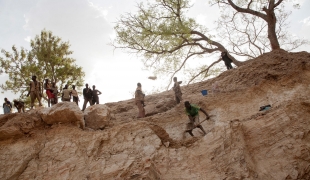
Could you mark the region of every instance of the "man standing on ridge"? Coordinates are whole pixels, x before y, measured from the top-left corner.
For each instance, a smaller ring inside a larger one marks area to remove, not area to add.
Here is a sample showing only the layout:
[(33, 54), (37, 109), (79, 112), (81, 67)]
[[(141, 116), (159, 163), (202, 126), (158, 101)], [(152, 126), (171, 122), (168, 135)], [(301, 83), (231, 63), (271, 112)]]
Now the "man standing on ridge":
[(202, 126), (198, 123), (200, 123), (199, 118), (199, 111), (203, 112), (206, 116), (206, 119), (208, 119), (210, 118), (206, 111), (199, 107), (193, 104), (190, 104), (189, 101), (185, 101), (184, 103), (185, 107), (185, 111), (189, 118), (189, 122), (190, 121), (187, 125), (187, 129), (186, 132), (187, 132), (192, 136), (194, 136), (192, 132), (192, 130), (198, 127), (199, 128), (203, 131), (204, 135), (206, 135), (206, 133)]
[(97, 95), (103, 94), (98, 90), (94, 88), (97, 86), (93, 85), (92, 88), (93, 86), (92, 95), (92, 102), (93, 104), (91, 105), (98, 104), (99, 104), (99, 96)]
[(135, 102), (138, 108), (139, 114), (138, 113), (138, 118), (142, 118), (145, 117), (144, 101), (144, 99), (145, 93), (144, 95), (142, 91), (142, 87), (141, 83), (137, 83), (137, 87), (135, 93)]
[(29, 91), (27, 95), (27, 98), (30, 94), (31, 102), (31, 109), (33, 109), (35, 99), (37, 99), (39, 102), (39, 106), (42, 106), (41, 100), (42, 94), (41, 95), (41, 90), (40, 81), (39, 83), (36, 79), (36, 76), (32, 76), (32, 80), (34, 80), (30, 83), (29, 87)]
[(177, 77), (175, 77), (173, 78), (174, 84), (173, 89), (175, 93), (175, 97), (177, 104), (181, 103), (179, 102), (182, 101), (182, 94), (180, 86), (180, 82), (177, 81)]
[(89, 102), (90, 106), (92, 105), (92, 91), (88, 86), (88, 84), (85, 84), (86, 88), (83, 89), (84, 102), (82, 110), (83, 112), (86, 108), (87, 103)]

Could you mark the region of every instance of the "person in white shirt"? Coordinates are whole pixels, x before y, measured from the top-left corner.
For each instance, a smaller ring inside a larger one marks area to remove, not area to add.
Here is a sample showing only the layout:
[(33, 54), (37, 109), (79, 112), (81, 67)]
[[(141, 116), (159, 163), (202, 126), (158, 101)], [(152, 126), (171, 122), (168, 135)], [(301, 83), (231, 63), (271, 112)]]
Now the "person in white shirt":
[(62, 96), (62, 101), (66, 101), (70, 102), (71, 98), (71, 90), (68, 89), (68, 85), (65, 85), (64, 89), (63, 87)]
[(75, 85), (72, 85), (72, 87), (71, 94), (73, 98), (73, 102), (74, 102), (78, 105), (79, 98), (78, 95), (77, 91), (75, 89)]

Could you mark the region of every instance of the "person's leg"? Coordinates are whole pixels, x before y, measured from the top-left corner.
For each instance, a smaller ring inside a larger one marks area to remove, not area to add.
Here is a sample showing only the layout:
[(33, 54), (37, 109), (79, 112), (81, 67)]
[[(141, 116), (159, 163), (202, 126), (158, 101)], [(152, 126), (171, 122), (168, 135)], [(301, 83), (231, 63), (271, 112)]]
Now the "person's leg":
[[(205, 134), (206, 134), (205, 130), (203, 128), (199, 123), (200, 123), (199, 116), (200, 115), (198, 115), (194, 117), (194, 127), (196, 128), (200, 128), (204, 133)], [(199, 124), (199, 125), (198, 126), (198, 124)]]
[(96, 104), (99, 104), (99, 97), (97, 97), (96, 100)]
[(46, 91), (47, 98), (48, 106), (49, 108), (51, 104), (49, 91), (47, 89)]
[(142, 104), (142, 117), (145, 117), (145, 109)]
[(39, 106), (42, 106), (41, 100), (41, 96), (39, 91), (35, 91), (35, 95), (39, 103)]
[(188, 130), (185, 132), (187, 132), (192, 136), (194, 136), (192, 132), (192, 130)]
[(73, 96), (73, 102), (75, 102), (78, 106), (78, 98)]
[(144, 117), (143, 113), (143, 109), (144, 109), (142, 104), (141, 101), (136, 101), (136, 104), (138, 108), (138, 113), (139, 111), (138, 116), (138, 118), (140, 118)]
[(233, 68), (230, 62), (225, 62), (225, 64), (227, 68), (227, 70), (232, 69)]
[(206, 133), (204, 129), (201, 125), (196, 126), (201, 129), (206, 136)]
[(226, 65), (227, 70), (229, 70), (229, 63), (225, 62), (225, 67)]
[(84, 101), (82, 111), (84, 111), (86, 107), (86, 105), (88, 101), (85, 97)]
[(186, 130), (187, 128), (186, 132), (187, 132), (192, 136), (194, 136), (192, 132), (192, 131), (194, 127), (194, 123), (195, 122), (189, 121), (187, 124)]
[(176, 95), (175, 94), (176, 103), (179, 104), (180, 102), (180, 100), (178, 96)]
[(91, 107), (93, 104), (93, 103), (92, 99), (89, 99), (89, 103)]
[(54, 96), (55, 97), (54, 102), (56, 105), (58, 102), (58, 97), (56, 93)]
[(229, 68), (232, 69), (234, 68), (232, 66), (230, 62), (229, 64)]
[(92, 100), (92, 104), (90, 105), (95, 105), (97, 101), (96, 97), (93, 97)]
[(31, 105), (31, 109), (33, 109), (35, 97), (35, 94), (32, 90), (30, 93)]

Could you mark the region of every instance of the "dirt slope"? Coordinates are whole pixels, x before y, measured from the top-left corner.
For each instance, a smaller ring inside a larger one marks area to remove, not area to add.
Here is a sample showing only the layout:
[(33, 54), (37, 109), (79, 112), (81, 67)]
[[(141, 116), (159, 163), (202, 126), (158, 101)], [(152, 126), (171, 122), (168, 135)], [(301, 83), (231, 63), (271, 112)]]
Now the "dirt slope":
[[(136, 119), (137, 111), (133, 99), (105, 104), (110, 107), (112, 118), (108, 126), (101, 130), (82, 129), (68, 124), (56, 124), (49, 126), (43, 124), (39, 127), (29, 130), (24, 135), (0, 141), (0, 179), (207, 179), (221, 179), (226, 180), (249, 179), (310, 179), (310, 54), (306, 52), (290, 53), (281, 50), (265, 54), (255, 59), (249, 61), (241, 67), (224, 72), (216, 78), (182, 87), (183, 99), (196, 104), (203, 108), (212, 116), (212, 120), (202, 123), (203, 127), (209, 132), (204, 137), (198, 128), (193, 131), (195, 137), (191, 137), (184, 132), (187, 121), (183, 104), (175, 105), (173, 91), (164, 92), (146, 97), (146, 110), (148, 117)], [(217, 82), (220, 86), (220, 92), (202, 96), (200, 91), (204, 89), (211, 90), (213, 82)], [(9, 119), (18, 115), (0, 116), (0, 129), (8, 126)], [(260, 112), (259, 107), (268, 104), (272, 106), (271, 110)], [(201, 120), (205, 115), (201, 114)]]

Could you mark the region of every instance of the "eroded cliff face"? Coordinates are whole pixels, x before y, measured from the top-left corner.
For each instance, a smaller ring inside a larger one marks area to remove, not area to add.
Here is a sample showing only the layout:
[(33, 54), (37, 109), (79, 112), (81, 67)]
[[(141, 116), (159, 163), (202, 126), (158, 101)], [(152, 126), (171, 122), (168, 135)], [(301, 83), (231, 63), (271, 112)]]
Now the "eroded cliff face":
[[(193, 131), (195, 138), (184, 133), (187, 121), (183, 104), (175, 105), (173, 91), (152, 95), (146, 97), (146, 110), (148, 117), (137, 119), (137, 111), (133, 99), (104, 105), (96, 105), (91, 107), (82, 114), (74, 103), (61, 103), (55, 107), (35, 110), (22, 114), (0, 115), (0, 179), (207, 179), (224, 179), (228, 180), (243, 179), (310, 179), (310, 54), (305, 52), (295, 53), (289, 53), (282, 51), (276, 51), (247, 62), (244, 66), (225, 72), (213, 79), (187, 86), (182, 86), (183, 99), (200, 106), (212, 115), (211, 120), (201, 123), (208, 133), (205, 137), (198, 128)], [(220, 92), (202, 96), (199, 90), (206, 89), (211, 89), (211, 84), (217, 81), (220, 86)], [(259, 107), (268, 104), (272, 106), (271, 110), (259, 111)], [(200, 119), (205, 119), (202, 113)]]

